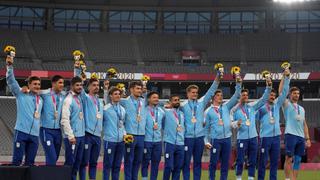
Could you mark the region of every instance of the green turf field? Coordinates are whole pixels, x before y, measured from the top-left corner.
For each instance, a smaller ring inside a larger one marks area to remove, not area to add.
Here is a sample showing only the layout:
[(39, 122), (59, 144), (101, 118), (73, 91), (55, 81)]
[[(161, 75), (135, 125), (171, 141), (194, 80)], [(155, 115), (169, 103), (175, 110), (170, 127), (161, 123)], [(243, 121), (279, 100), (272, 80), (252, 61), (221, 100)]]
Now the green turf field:
[[(298, 180), (320, 180), (320, 171), (300, 171), (298, 178)], [(207, 170), (203, 170), (202, 173), (202, 177), (201, 179), (205, 180), (209, 179), (208, 176), (208, 172)], [(230, 170), (229, 173), (228, 180), (235, 180), (235, 174), (233, 170)], [(278, 179), (280, 180), (284, 180), (284, 174), (283, 170), (279, 170), (278, 173)], [(101, 180), (102, 178), (102, 171), (99, 171), (97, 175), (97, 180)], [(161, 171), (159, 171), (158, 179), (161, 180), (162, 178), (163, 172)], [(243, 178), (245, 180), (247, 179), (247, 171), (244, 171)], [(269, 171), (266, 172), (266, 178), (264, 179), (269, 179)], [(120, 180), (124, 179), (123, 176), (123, 172), (121, 172), (120, 175)], [(216, 179), (220, 179), (220, 172), (217, 172), (217, 175)], [(141, 179), (140, 172), (139, 174), (139, 180)], [(181, 175), (181, 180), (183, 179)], [(191, 176), (192, 178), (192, 174), (191, 172)], [(257, 179), (256, 177), (255, 179)], [(257, 178), (257, 175), (256, 176)]]

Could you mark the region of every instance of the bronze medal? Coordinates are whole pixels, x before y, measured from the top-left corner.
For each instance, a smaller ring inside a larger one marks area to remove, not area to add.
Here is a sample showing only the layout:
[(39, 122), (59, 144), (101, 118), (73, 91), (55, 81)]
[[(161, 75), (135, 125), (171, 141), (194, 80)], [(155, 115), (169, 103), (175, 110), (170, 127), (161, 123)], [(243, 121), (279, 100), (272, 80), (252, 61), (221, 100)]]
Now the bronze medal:
[(79, 112), (79, 116), (80, 120), (83, 120), (84, 116), (83, 117), (83, 112)]
[(123, 122), (121, 119), (118, 124), (119, 129), (120, 128), (123, 128), (124, 127)]
[(302, 119), (301, 115), (297, 115), (296, 117), (297, 121), (303, 120)]
[(251, 124), (250, 119), (247, 119), (245, 123), (247, 125), (245, 126), (250, 126)]
[(96, 116), (97, 119), (100, 120), (102, 119), (102, 117), (100, 113), (98, 112)]
[(55, 111), (54, 114), (55, 121), (56, 120), (58, 119), (58, 111)]
[(158, 123), (156, 121), (153, 126), (153, 129), (156, 130), (158, 129)]
[(191, 120), (193, 122), (191, 123), (196, 123), (197, 121), (197, 119), (193, 116)]
[(274, 117), (271, 117), (270, 120), (270, 124), (274, 124), (275, 122)]
[(179, 126), (175, 129), (179, 132), (183, 131), (182, 130), (182, 129), (181, 125), (177, 125)]
[(40, 115), (38, 111), (35, 111), (34, 116), (35, 119), (40, 119)]
[(136, 119), (139, 123), (141, 120), (141, 116), (139, 115), (137, 115)]

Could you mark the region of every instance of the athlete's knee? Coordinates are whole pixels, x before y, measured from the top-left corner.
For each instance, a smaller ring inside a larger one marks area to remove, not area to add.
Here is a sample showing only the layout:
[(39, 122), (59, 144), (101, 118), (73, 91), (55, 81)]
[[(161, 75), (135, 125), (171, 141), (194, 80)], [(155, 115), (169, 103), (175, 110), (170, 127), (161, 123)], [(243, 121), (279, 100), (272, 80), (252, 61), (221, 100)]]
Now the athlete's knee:
[(291, 156), (286, 156), (285, 161), (287, 164), (291, 164), (293, 159), (293, 157)]
[(293, 167), (292, 165), (293, 170), (299, 170), (300, 168), (301, 162), (301, 158), (302, 160), (301, 156), (294, 156), (293, 163)]

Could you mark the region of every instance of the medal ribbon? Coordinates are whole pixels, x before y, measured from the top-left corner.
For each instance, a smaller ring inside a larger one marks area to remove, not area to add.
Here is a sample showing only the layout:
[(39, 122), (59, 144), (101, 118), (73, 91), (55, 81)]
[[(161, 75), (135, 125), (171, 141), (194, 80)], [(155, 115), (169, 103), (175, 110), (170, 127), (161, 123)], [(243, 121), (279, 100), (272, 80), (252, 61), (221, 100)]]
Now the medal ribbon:
[(180, 113), (175, 110), (174, 109), (173, 113), (175, 117), (176, 122), (179, 126), (180, 124), (180, 116), (179, 115)]
[(296, 112), (298, 113), (299, 116), (300, 114), (300, 109), (298, 104), (293, 104)]
[(57, 112), (58, 110), (58, 105), (55, 97), (54, 96), (53, 91), (52, 93), (52, 88), (50, 91), (51, 97), (53, 104), (54, 111)]
[[(197, 102), (196, 101), (190, 101), (190, 99), (188, 103), (190, 110), (191, 108), (192, 113), (192, 117), (195, 117), (196, 116), (197, 106)], [(191, 105), (191, 102), (192, 102), (193, 105)]]
[(100, 108), (97, 102), (99, 101), (96, 99), (96, 97), (89, 95), (91, 99), (95, 105), (97, 113), (100, 113)]
[[(121, 108), (120, 109), (119, 105), (114, 105), (113, 104), (113, 108), (117, 115), (119, 121), (123, 120), (122, 119), (122, 115)], [(116, 110), (115, 106), (118, 108)]]
[(244, 115), (247, 121), (248, 117), (246, 109), (242, 106), (241, 105), (241, 110), (243, 115)]
[(274, 116), (274, 106), (272, 106), (272, 110), (269, 103), (266, 103), (266, 107), (269, 114), (272, 119)]
[(142, 104), (141, 106), (141, 101), (139, 98), (137, 101), (137, 108), (136, 106), (133, 97), (132, 99), (132, 95), (130, 98), (132, 102), (135, 106), (137, 111), (137, 115), (140, 116), (141, 114), (141, 110)]
[(82, 106), (80, 101), (76, 95), (73, 96), (73, 97), (77, 104), (80, 110), (81, 113), (82, 111)]
[(221, 110), (220, 112), (221, 107), (214, 107), (215, 112), (217, 115), (219, 120), (222, 119), (221, 116), (222, 112), (221, 114)]
[(38, 96), (37, 94), (36, 96), (35, 109), (36, 107), (35, 112), (41, 113), (37, 110), (39, 110), (40, 98), (39, 94)]
[(157, 108), (153, 108), (149, 107), (149, 111), (151, 115), (153, 122), (156, 123), (158, 122), (158, 112)]

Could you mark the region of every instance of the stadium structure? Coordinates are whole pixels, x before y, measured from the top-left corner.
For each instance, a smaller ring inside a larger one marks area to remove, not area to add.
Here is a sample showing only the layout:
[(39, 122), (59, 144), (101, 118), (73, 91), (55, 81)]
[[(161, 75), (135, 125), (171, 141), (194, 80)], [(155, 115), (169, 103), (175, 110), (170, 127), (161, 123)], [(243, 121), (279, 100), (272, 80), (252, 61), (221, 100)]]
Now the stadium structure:
[[(282, 62), (289, 61), (292, 66), (292, 84), (300, 87), (302, 91), (301, 104), (308, 110), (306, 115), (309, 125), (311, 138), (314, 145), (309, 149), (306, 161), (319, 163), (320, 133), (319, 109), (320, 101), (320, 1), (302, 1), (290, 3), (268, 0), (131, 0), (10, 0), (0, 2), (0, 47), (4, 48), (8, 44), (16, 47), (17, 55), (15, 59), (15, 73), (19, 83), (26, 84), (25, 79), (32, 74), (42, 77), (42, 88), (48, 88), (50, 84), (49, 78), (56, 73), (70, 79), (73, 75), (73, 62), (72, 51), (78, 49), (84, 52), (87, 65), (87, 75), (96, 71), (102, 80), (106, 75), (106, 70), (111, 67), (116, 68), (119, 73), (118, 78), (111, 82), (127, 82), (134, 79), (140, 79), (144, 73), (150, 76), (151, 80), (148, 88), (160, 92), (162, 98), (166, 99), (173, 93), (184, 95), (186, 87), (193, 82), (201, 87), (200, 94), (204, 93), (214, 78), (215, 71), (214, 64), (221, 62), (226, 68), (227, 72), (221, 86), (225, 96), (229, 98), (235, 90), (232, 85), (233, 79), (229, 71), (231, 67), (236, 65), (241, 67), (241, 72), (244, 79), (244, 86), (250, 89), (250, 98), (256, 99), (262, 95), (265, 85), (260, 74), (264, 69), (272, 72), (272, 77), (275, 81), (274, 87), (278, 87), (282, 70), (280, 66)], [(8, 90), (5, 77), (5, 54), (1, 54), (0, 67), (0, 143), (0, 156), (12, 156), (12, 141), (16, 116), (15, 102)], [(38, 154), (43, 155), (42, 147)]]

